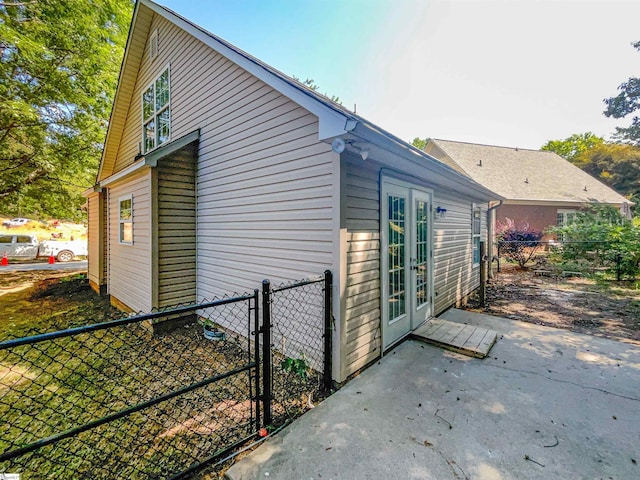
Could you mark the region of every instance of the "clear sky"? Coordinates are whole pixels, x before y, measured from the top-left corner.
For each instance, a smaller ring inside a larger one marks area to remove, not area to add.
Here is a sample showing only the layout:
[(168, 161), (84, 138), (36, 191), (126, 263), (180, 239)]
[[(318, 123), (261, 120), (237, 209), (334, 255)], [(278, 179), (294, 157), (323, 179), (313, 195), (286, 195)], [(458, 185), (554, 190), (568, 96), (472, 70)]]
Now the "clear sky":
[(590, 131), (609, 139), (616, 126), (626, 126), (629, 121), (608, 119), (602, 114), (604, 98), (616, 95), (619, 84), (640, 73), (640, 54), (630, 44), (640, 40), (640, 0), (521, 0), (155, 0), (287, 74), (316, 80), (322, 93), (339, 96), (346, 108), (357, 104), (357, 113), (408, 142), (417, 136), (537, 149), (549, 140)]

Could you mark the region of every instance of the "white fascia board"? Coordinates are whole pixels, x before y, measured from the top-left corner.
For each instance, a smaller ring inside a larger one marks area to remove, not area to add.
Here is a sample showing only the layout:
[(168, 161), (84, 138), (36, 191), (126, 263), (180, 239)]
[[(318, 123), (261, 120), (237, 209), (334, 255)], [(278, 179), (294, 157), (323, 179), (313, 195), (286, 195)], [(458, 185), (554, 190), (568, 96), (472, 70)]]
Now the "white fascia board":
[(105, 136), (105, 140), (98, 172), (97, 171), (96, 181), (101, 178), (105, 158), (105, 154), (110, 137), (112, 134), (112, 120), (114, 116), (114, 113), (119, 102), (120, 92), (120, 87), (124, 73), (125, 67), (127, 64), (130, 50), (130, 46), (133, 40), (133, 29), (136, 24), (139, 11), (139, 2), (136, 2), (132, 18), (124, 51), (123, 59), (121, 63), (119, 74), (109, 119), (107, 126), (107, 131)]
[(116, 182), (125, 178), (137, 172), (143, 168), (153, 166), (144, 158), (136, 162), (101, 181), (99, 183), (99, 187), (105, 187)]
[(346, 133), (345, 128), (348, 117), (344, 114), (315, 98), (311, 95), (289, 83), (246, 54), (232, 48), (220, 39), (205, 31), (176, 13), (149, 0), (140, 0), (140, 2), (158, 14), (181, 28), (228, 59), (318, 117), (319, 121), (319, 141)]

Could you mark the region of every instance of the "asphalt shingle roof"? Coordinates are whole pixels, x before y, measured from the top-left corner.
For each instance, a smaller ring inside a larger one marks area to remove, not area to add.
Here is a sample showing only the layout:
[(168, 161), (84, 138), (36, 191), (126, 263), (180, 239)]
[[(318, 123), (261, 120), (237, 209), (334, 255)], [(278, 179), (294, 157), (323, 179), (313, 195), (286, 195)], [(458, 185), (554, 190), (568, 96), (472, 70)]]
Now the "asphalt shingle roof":
[(435, 139), (430, 140), (450, 158), (440, 160), (464, 173), (482, 185), (509, 200), (525, 200), (559, 202), (599, 202), (613, 204), (621, 204), (629, 200), (553, 152), (484, 145)]

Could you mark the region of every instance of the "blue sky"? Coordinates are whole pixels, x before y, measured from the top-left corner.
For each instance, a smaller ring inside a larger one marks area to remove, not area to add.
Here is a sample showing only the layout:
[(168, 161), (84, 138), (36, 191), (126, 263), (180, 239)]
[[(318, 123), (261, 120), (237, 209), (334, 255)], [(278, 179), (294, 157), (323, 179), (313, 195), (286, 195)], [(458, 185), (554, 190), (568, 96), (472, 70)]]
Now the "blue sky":
[(156, 0), (180, 14), (289, 75), (314, 79), (322, 92), (339, 96), (348, 109), (356, 104), (358, 113), (408, 142), (417, 136), (537, 149), (549, 140), (589, 131), (608, 138), (617, 125), (627, 125), (624, 120), (607, 119), (603, 114), (603, 98), (615, 95), (617, 86), (631, 76), (640, 76), (640, 53), (631, 47), (631, 42), (640, 41), (640, 1), (636, 0), (521, 0), (313, 0)]

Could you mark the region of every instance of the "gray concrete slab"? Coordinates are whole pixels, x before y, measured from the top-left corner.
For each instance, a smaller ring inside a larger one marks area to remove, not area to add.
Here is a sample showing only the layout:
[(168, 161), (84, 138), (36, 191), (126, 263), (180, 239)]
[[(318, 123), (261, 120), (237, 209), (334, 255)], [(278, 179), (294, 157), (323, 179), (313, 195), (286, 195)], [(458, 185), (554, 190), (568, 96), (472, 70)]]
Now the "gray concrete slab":
[(442, 316), (448, 320), (479, 324), (501, 334), (489, 357), (482, 359), (470, 358), (415, 341), (406, 341), (329, 398), (269, 440), (229, 470), (227, 476), (230, 480), (253, 479), (477, 479), (481, 480), (524, 479), (640, 479), (640, 348), (633, 345), (495, 317), (451, 310)]

